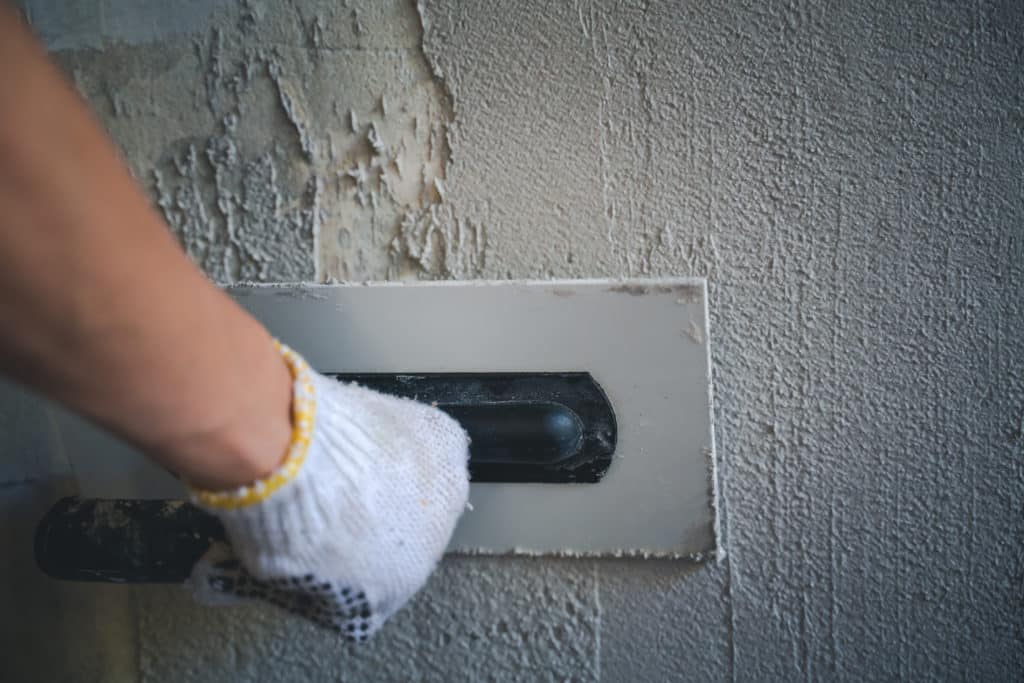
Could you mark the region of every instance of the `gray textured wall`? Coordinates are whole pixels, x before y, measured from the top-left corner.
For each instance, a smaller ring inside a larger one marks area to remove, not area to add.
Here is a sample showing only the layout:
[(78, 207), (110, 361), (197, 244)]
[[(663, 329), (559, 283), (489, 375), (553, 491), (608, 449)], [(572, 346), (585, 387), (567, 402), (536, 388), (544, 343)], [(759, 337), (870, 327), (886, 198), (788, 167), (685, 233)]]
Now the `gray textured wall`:
[(726, 561), (697, 569), (671, 562), (462, 558), (447, 561), (424, 593), (371, 645), (354, 653), (304, 625), (265, 609), (200, 610), (171, 589), (53, 587), (26, 567), (26, 519), (67, 479), (40, 404), (14, 395), (2, 402), (3, 550), (14, 558), (2, 598), (26, 620), (3, 613), (4, 662), (20, 678), (195, 680), (566, 680), (1021, 679), (1024, 659), (1024, 4), (1014, 2), (616, 2), (612, 0), (449, 4), (214, 1), (165, 4), (96, 0), (71, 13), (57, 3), (32, 0), (28, 13), (115, 138), (193, 257), (218, 279), (704, 275), (710, 279), (716, 430), (724, 495)]

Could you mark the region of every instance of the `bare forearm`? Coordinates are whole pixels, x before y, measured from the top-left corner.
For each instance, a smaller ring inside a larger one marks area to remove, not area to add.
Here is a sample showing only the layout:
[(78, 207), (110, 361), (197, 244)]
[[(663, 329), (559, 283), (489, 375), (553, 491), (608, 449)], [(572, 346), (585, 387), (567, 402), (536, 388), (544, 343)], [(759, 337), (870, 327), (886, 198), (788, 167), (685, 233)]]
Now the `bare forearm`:
[(0, 90), (0, 329), (1, 369), (147, 449), (167, 465), (205, 486), (229, 486), (267, 469), (265, 461), (250, 472), (255, 439), (266, 441), (264, 461), (282, 453), (287, 439), (288, 375), (262, 327), (208, 281), (185, 257), (133, 181), (117, 153), (73, 90), (66, 84), (10, 9), (0, 4), (0, 70), (5, 87)]

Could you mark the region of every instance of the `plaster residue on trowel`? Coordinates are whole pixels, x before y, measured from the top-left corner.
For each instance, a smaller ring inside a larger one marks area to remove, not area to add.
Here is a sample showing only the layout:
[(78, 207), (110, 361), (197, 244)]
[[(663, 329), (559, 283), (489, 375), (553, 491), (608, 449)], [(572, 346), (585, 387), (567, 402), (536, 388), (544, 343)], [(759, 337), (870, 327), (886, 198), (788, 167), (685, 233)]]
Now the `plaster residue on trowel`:
[(684, 553), (664, 552), (641, 549), (627, 549), (605, 550), (598, 552), (581, 551), (570, 548), (562, 548), (552, 551), (539, 551), (523, 547), (515, 547), (505, 551), (496, 551), (491, 548), (461, 548), (448, 554), (452, 556), (475, 557), (542, 557), (568, 559), (621, 559), (672, 560), (692, 563), (695, 569), (699, 565), (718, 559), (719, 553), (714, 549), (700, 552)]
[(690, 304), (700, 300), (704, 293), (704, 287), (690, 284), (681, 284), (663, 285), (639, 282), (624, 282), (610, 287), (608, 291), (635, 296), (642, 296), (654, 293), (673, 294), (677, 296), (676, 303), (682, 305)]
[(693, 320), (689, 320), (684, 334), (692, 341), (697, 344), (703, 344), (704, 340), (704, 333), (700, 325)]

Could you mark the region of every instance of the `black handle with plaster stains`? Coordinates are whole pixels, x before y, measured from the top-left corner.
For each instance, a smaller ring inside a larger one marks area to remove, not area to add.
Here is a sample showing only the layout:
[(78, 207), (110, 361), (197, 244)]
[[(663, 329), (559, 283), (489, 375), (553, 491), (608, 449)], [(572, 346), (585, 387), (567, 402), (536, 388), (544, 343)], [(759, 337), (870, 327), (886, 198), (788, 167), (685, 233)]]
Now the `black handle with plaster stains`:
[[(340, 381), (355, 382), (382, 392), (435, 404), (459, 421), (471, 436), (469, 472), (474, 482), (595, 483), (601, 480), (611, 463), (617, 436), (616, 419), (604, 392), (587, 372), (565, 373), (329, 374)], [(226, 538), (218, 519), (184, 502), (168, 500), (111, 500), (66, 498), (55, 503), (36, 529), (35, 553), (38, 566), (50, 577), (67, 580), (140, 583), (153, 582), (176, 583), (186, 580), (194, 564), (213, 543)]]
[(49, 577), (65, 580), (124, 583), (181, 583), (187, 579), (195, 563), (213, 543), (225, 539), (224, 529), (216, 518), (183, 501), (167, 500), (85, 499), (70, 497), (59, 500), (37, 525), (34, 548), (37, 565)]

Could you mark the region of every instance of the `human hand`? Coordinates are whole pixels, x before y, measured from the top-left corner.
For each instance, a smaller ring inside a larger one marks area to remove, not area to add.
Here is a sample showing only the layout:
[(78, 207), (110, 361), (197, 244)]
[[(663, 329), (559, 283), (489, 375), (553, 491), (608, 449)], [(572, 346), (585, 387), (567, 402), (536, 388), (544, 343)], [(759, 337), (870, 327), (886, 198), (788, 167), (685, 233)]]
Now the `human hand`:
[(200, 600), (210, 603), (231, 602), (237, 597), (262, 599), (310, 619), (355, 641), (365, 640), (421, 588), (442, 555), (468, 498), (468, 436), (458, 423), (436, 408), (335, 381), (313, 371), (297, 353), (281, 348), (294, 380), (292, 441), (284, 461), (271, 474), (254, 484), (223, 492), (192, 490), (195, 503), (221, 518), (231, 545), (213, 548), (194, 568), (191, 582)]

